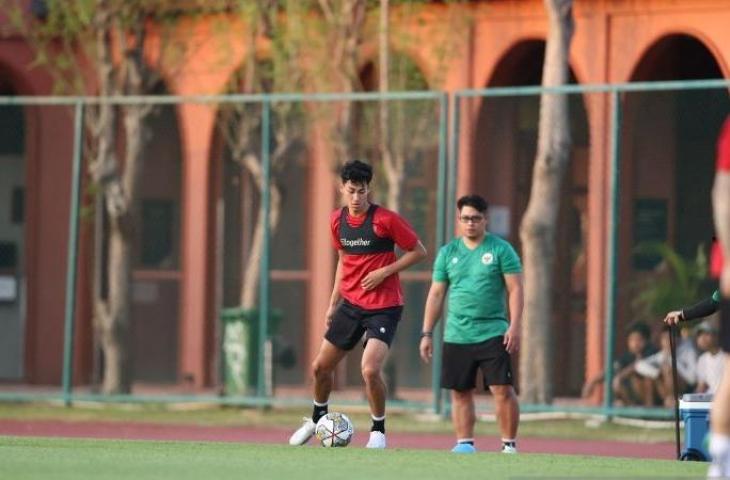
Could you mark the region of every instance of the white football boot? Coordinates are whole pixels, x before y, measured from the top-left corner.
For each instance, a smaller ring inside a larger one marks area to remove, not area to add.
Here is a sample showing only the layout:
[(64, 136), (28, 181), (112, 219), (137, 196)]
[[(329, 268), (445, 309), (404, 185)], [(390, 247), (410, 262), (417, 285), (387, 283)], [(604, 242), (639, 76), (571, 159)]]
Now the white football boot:
[(517, 450), (515, 446), (509, 445), (503, 445), (501, 451), (501, 453), (508, 454), (517, 454)]
[(366, 448), (375, 449), (382, 449), (386, 448), (386, 437), (384, 433), (377, 431), (371, 431), (368, 443), (366, 444)]
[(304, 417), (302, 426), (294, 432), (291, 436), (289, 440), (289, 444), (297, 446), (306, 444), (311, 438), (314, 435), (316, 426), (312, 419), (308, 417)]

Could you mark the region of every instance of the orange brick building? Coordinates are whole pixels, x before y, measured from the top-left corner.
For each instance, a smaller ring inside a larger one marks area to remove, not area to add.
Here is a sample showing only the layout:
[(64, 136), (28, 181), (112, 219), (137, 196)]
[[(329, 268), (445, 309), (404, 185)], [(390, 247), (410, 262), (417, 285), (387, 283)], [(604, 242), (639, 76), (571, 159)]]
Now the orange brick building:
[[(225, 173), (216, 127), (217, 111), (206, 105), (186, 104), (162, 108), (151, 128), (157, 139), (149, 151), (144, 192), (148, 204), (150, 231), (167, 240), (151, 247), (135, 271), (135, 351), (138, 358), (137, 381), (183, 384), (196, 391), (216, 383), (216, 313), (226, 292), (226, 249), (241, 232), (226, 233), (216, 206), (226, 196)], [(11, 214), (0, 216), (0, 275), (17, 279), (17, 292), (1, 303), (0, 381), (57, 384), (60, 380), (71, 154), (70, 110), (59, 107), (0, 107), (0, 205)], [(709, 189), (712, 180), (714, 137), (730, 107), (726, 90), (679, 94), (630, 94), (623, 97), (620, 285), (628, 285), (645, 269), (630, 252), (638, 240), (659, 236), (687, 254), (711, 236)], [(602, 369), (605, 326), (609, 197), (609, 97), (589, 93), (571, 99), (574, 145), (559, 239), (555, 326), (558, 336), (556, 385), (558, 394), (576, 394), (584, 377)], [(730, 3), (724, 0), (575, 0), (576, 29), (570, 55), (572, 78), (579, 84), (730, 77)], [(541, 0), (498, 0), (470, 2), (463, 6), (464, 28), (450, 33), (456, 47), (445, 68), (436, 54), (441, 39), (428, 29), (444, 20), (446, 7), (437, 3), (423, 8), (421, 20), (393, 15), (393, 31), (406, 31), (418, 40), (401, 43), (393, 34), (393, 49), (412, 59), (432, 87), (451, 91), (498, 86), (539, 84), (547, 26)], [(327, 142), (314, 138), (310, 144), (303, 165), (288, 173), (292, 199), (282, 236), (302, 235), (302, 246), (273, 262), (272, 279), (274, 303), (280, 302), (287, 313), (282, 332), (297, 349), (297, 366), (276, 376), (282, 384), (303, 384), (313, 347), (318, 345), (335, 265), (327, 227), (328, 213), (338, 205)], [(502, 233), (516, 244), (520, 216), (526, 205), (535, 146), (538, 100), (532, 97), (465, 101), (461, 121), (457, 193), (482, 192), (498, 209)], [(220, 93), (245, 56), (234, 35), (242, 30), (233, 23), (228, 60), (221, 64), (213, 43), (199, 47), (178, 72), (160, 72), (165, 82), (159, 91), (183, 95)], [(33, 56), (22, 37), (0, 38), (0, 95), (42, 95), (52, 91), (51, 79), (30, 67)], [(402, 386), (430, 386), (428, 370), (416, 365), (414, 338), (419, 330), (423, 296), (429, 280), (428, 270), (420, 270), (404, 276), (412, 303), (396, 356)], [(88, 262), (82, 264), (75, 364), (75, 381), (88, 384), (96, 368), (89, 297), (93, 276)], [(629, 288), (619, 288), (621, 325), (628, 323)], [(367, 42), (362, 47), (363, 70), (376, 58), (377, 45)], [(211, 35), (211, 23), (202, 22), (191, 28), (191, 37)], [(660, 225), (658, 234), (642, 222), (646, 215)], [(88, 249), (92, 226), (86, 222), (84, 238)], [(287, 248), (275, 240), (274, 254)], [(429, 239), (431, 255), (437, 246)]]

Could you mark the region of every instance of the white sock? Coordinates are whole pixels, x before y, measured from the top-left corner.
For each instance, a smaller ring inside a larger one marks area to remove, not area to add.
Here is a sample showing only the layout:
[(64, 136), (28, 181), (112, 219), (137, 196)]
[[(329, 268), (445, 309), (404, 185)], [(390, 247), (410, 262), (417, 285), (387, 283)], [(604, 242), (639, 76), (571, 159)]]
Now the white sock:
[(328, 402), (326, 401), (322, 403), (320, 403), (315, 400), (313, 400), (313, 404), (318, 407), (323, 407), (328, 405)]
[(730, 436), (717, 433), (712, 433), (710, 438), (709, 449), (714, 465), (720, 468), (723, 475), (730, 475)]

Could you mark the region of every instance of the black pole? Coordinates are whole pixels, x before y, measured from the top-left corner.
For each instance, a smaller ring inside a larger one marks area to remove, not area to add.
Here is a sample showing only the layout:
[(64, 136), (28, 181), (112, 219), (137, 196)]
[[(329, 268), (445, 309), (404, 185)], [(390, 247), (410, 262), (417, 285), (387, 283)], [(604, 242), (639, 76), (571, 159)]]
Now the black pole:
[(677, 459), (681, 459), (680, 434), (679, 411), (678, 378), (676, 356), (676, 334), (677, 326), (671, 325), (668, 333), (670, 341), (671, 364), (672, 370), (674, 405), (675, 431), (676, 453)]

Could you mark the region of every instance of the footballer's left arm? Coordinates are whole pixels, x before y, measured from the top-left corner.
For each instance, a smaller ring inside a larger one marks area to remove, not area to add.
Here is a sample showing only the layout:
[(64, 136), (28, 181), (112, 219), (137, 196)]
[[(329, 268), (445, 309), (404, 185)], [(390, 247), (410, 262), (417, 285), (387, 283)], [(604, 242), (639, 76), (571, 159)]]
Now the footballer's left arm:
[(417, 240), (416, 244), (412, 250), (407, 251), (395, 262), (383, 268), (389, 271), (388, 272), (387, 276), (397, 273), (421, 261), (426, 258), (427, 252), (424, 246), (420, 240)]
[(387, 278), (421, 261), (426, 258), (427, 252), (424, 246), (413, 229), (404, 218), (396, 214), (392, 214), (384, 218), (385, 233), (393, 240), (398, 247), (405, 251), (396, 261), (371, 272), (362, 280), (361, 285), (365, 290), (371, 290), (375, 288)]
[(378, 269), (371, 272), (363, 278), (361, 285), (366, 291), (371, 290), (378, 286), (386, 278), (407, 268), (421, 261), (427, 257), (427, 251), (419, 239), (414, 248), (400, 256), (395, 262)]

